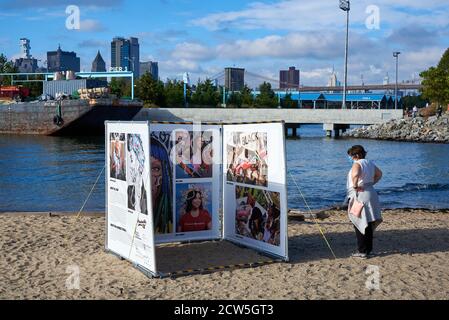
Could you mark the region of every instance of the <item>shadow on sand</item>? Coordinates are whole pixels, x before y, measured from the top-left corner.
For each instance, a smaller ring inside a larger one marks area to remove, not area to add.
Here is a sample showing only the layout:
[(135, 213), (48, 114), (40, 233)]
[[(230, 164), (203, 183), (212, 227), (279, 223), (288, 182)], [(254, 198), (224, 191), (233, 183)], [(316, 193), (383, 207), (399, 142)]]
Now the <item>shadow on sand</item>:
[[(237, 246), (227, 241), (213, 241), (209, 242), (186, 244), (175, 246), (162, 246), (157, 248), (157, 258), (158, 270), (164, 273), (168, 273), (199, 269), (204, 270), (196, 273), (210, 273), (222, 271), (224, 269), (208, 271), (207, 268), (222, 266), (257, 263), (255, 266), (247, 266), (243, 268), (256, 267), (258, 262), (266, 262), (274, 260), (252, 249)], [(406, 255), (445, 252), (449, 252), (449, 230), (442, 228), (434, 229), (394, 230), (380, 230), (375, 233), (374, 247), (377, 258), (387, 257), (391, 255), (399, 254)], [(294, 264), (305, 263), (333, 259), (331, 253), (320, 233), (289, 237), (289, 263)], [(356, 246), (356, 239), (355, 232), (325, 233), (338, 259), (348, 259)]]
[[(442, 252), (449, 252), (449, 230), (444, 228), (436, 228), (434, 229), (384, 230), (379, 230), (374, 233), (374, 251), (377, 257), (384, 257), (397, 254), (420, 254)], [(301, 263), (334, 258), (321, 235), (317, 234), (296, 236), (289, 238), (289, 254), (291, 263)], [(356, 237), (355, 232), (340, 232), (338, 233), (326, 233), (326, 236), (338, 259), (339, 258), (348, 258), (356, 248)]]

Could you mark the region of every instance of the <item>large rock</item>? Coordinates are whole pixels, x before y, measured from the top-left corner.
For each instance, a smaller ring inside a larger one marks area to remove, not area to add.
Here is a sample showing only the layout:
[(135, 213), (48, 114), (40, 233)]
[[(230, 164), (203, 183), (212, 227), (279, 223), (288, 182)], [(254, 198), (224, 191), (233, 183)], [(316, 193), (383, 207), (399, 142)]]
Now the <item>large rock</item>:
[(356, 138), (388, 140), (407, 141), (426, 142), (449, 143), (449, 114), (445, 114), (442, 118), (438, 118), (435, 116), (430, 117), (427, 119), (422, 118), (408, 119), (392, 120), (380, 125), (375, 125), (368, 127), (362, 127), (344, 133), (343, 136)]

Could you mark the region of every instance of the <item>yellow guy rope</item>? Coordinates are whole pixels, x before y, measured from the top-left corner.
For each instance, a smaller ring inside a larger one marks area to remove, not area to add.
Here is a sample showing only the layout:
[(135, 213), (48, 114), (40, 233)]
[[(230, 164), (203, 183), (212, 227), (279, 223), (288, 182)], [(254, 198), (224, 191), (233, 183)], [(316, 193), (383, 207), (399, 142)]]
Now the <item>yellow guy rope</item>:
[(288, 171), (295, 185), (304, 201), (305, 204), (314, 220), (323, 238), (331, 252), (335, 260), (337, 258), (332, 248), (323, 231), (318, 221), (315, 216), (314, 216), (310, 207), (309, 206), (307, 201), (293, 175), (290, 170)]

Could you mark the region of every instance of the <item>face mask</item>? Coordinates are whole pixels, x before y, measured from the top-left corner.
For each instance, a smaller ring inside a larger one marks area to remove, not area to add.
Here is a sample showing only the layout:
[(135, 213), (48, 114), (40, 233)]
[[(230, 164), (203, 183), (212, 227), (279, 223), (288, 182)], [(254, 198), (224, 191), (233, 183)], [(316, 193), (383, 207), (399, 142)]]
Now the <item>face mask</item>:
[(350, 156), (348, 156), (348, 159), (349, 163), (354, 164), (355, 160), (352, 160), (354, 159)]

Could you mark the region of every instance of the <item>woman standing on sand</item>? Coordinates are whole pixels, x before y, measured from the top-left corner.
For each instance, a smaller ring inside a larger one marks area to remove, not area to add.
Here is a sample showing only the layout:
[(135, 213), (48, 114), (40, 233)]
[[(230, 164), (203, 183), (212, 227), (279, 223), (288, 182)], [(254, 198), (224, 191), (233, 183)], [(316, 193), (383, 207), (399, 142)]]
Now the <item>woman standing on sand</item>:
[[(373, 233), (383, 220), (378, 195), (373, 186), (378, 183), (382, 177), (382, 171), (371, 161), (365, 159), (367, 153), (363, 146), (357, 145), (349, 148), (348, 153), (350, 160), (353, 165), (351, 170), (348, 175), (347, 187), (347, 191), (349, 218), (354, 225), (357, 237), (358, 247), (358, 252), (353, 253), (353, 257), (365, 259), (372, 256), (373, 244)], [(363, 204), (360, 217), (353, 214), (354, 210), (351, 210), (356, 201)]]

